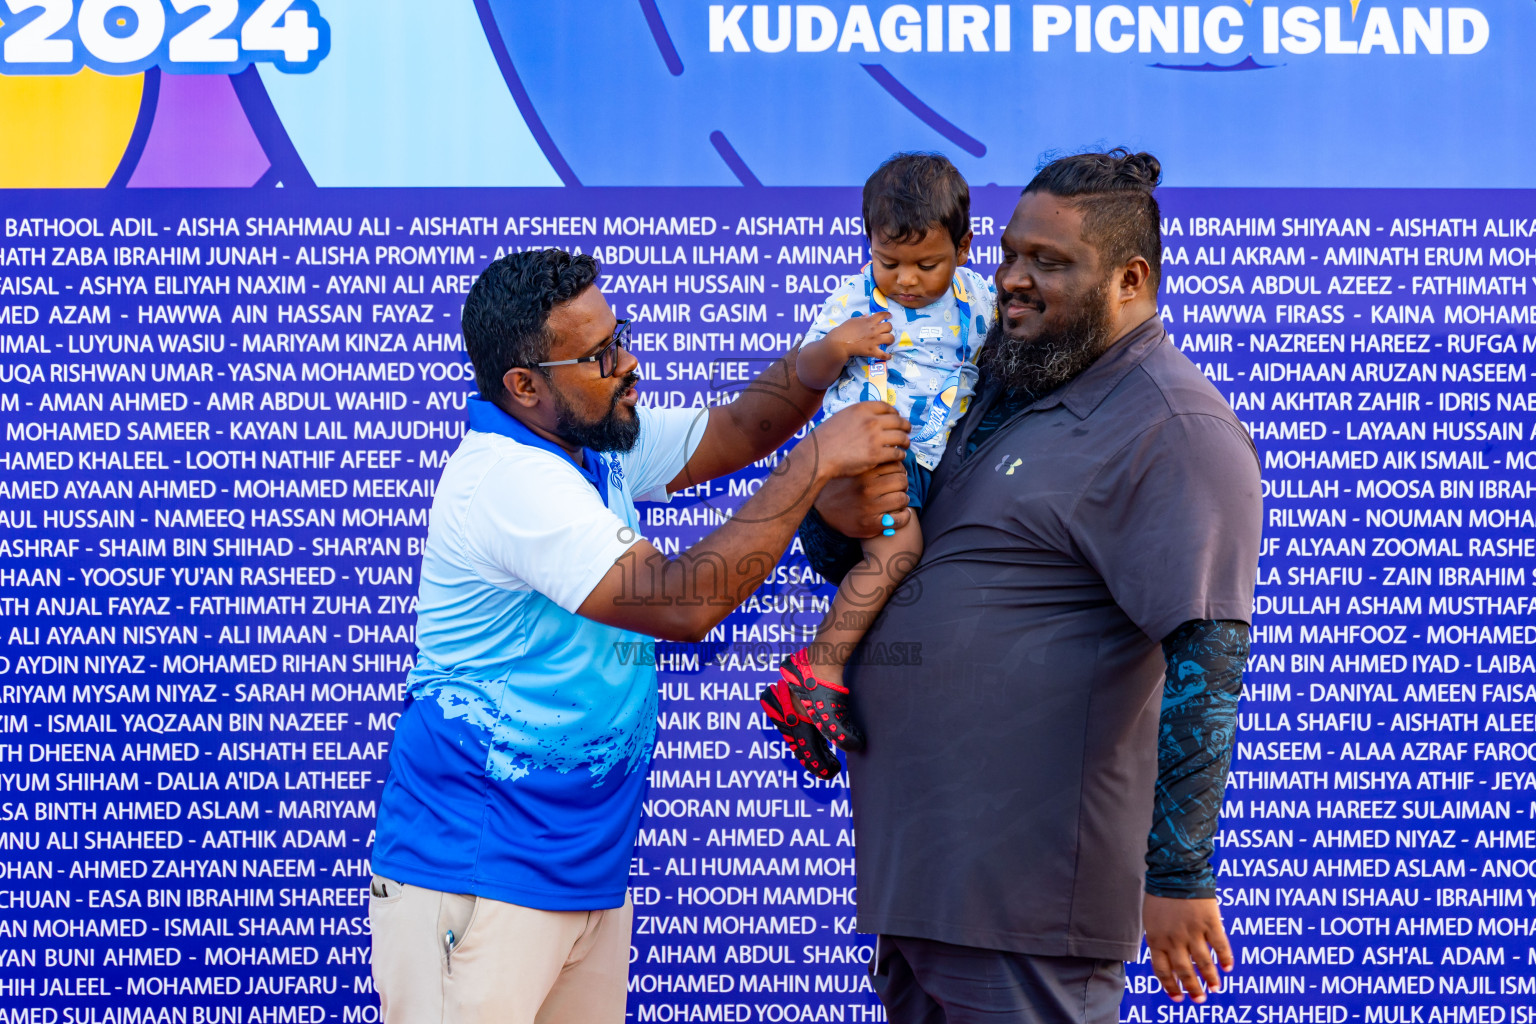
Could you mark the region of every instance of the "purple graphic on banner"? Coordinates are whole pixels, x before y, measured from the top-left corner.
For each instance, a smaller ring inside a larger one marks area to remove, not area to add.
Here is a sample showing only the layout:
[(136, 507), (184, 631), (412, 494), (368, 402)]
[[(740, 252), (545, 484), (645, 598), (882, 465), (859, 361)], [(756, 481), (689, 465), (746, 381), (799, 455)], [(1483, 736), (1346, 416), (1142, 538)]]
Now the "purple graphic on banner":
[(864, 69), (904, 107), (949, 141), (976, 157), (985, 156), (987, 150), (985, 145), (965, 132), (942, 116), (898, 81), (886, 68), (877, 64), (863, 64)]
[(272, 166), (252, 128), (227, 75), (200, 76), (162, 75), (153, 128), (128, 187), (149, 188), (222, 187), (250, 187)]

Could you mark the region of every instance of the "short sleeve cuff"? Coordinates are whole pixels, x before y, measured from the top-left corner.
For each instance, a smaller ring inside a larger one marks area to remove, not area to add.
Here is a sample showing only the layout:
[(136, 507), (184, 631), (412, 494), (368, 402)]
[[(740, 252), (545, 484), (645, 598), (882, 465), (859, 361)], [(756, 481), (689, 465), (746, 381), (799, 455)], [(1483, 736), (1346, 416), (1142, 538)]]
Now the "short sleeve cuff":
[(487, 584), (511, 591), (535, 590), (566, 611), (575, 612), (613, 567), (615, 561), (639, 541), (641, 535), (604, 504), (593, 487), (574, 468), (543, 452), (515, 449), (496, 462), (468, 500), (463, 526), (465, 547), (472, 568)]
[[(576, 613), (619, 559), (642, 539), (637, 533), (625, 527), (612, 539), (601, 545), (595, 545), (583, 573), (558, 595), (550, 594), (551, 600), (568, 612)], [(621, 537), (630, 537), (627, 541)]]
[(701, 444), (706, 430), (699, 428), (699, 409), (659, 409), (643, 407), (636, 411), (641, 423), (641, 435), (635, 449), (618, 457), (629, 479), (633, 500), (666, 503), (672, 499), (667, 486), (682, 472)]
[(1150, 639), (1160, 642), (1186, 623), (1193, 621), (1231, 621), (1240, 622), (1252, 626), (1253, 606), (1230, 603), (1214, 603), (1192, 604), (1162, 616), (1150, 623), (1139, 624)]

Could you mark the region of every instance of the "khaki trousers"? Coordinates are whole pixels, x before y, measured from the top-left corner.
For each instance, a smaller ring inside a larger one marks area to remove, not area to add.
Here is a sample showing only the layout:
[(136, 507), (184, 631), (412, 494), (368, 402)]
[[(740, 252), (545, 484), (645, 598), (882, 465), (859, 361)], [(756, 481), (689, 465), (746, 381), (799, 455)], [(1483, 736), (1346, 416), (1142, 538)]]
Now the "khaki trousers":
[(374, 876), (369, 912), (373, 951), (373, 976), (386, 1024), (624, 1024), (633, 908), (627, 897), (623, 907), (611, 910), (560, 912), (537, 910), (480, 897), (443, 893)]

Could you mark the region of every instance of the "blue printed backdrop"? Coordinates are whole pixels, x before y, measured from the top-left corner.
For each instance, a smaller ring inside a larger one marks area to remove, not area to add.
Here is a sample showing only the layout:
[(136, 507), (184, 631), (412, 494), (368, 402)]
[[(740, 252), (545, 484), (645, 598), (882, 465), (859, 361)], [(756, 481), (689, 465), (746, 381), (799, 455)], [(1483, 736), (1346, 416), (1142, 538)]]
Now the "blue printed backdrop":
[[(114, 65), (101, 33), (157, 43), (131, 4), (82, 29), (75, 3), (28, 9), (0, 25), (0, 186), (0, 430), (0, 1010), (40, 1021), (373, 1021), (365, 911), (371, 821), (401, 700), (425, 511), (471, 384), (457, 325), (463, 294), (486, 261), (520, 247), (558, 245), (596, 254), (611, 303), (634, 320), (645, 402), (709, 409), (796, 342), (828, 288), (866, 259), (856, 185), (892, 150), (944, 150), (972, 179), (978, 270), (996, 266), (1000, 228), (1042, 153), (1103, 142), (1151, 149), (1166, 165), (1163, 313), (1178, 345), (1229, 398), (1264, 458), (1266, 523), (1252, 661), (1218, 850), (1221, 897), (1240, 960), (1228, 994), (1206, 1009), (1167, 1004), (1143, 963), (1131, 966), (1126, 1021), (1529, 1021), (1535, 1007), (1531, 716), (1536, 568), (1530, 367), (1536, 347), (1536, 218), (1524, 60), (1536, 9), (1522, 1), (1440, 8), (1368, 3), (1161, 6), (613, 3), (587, 5), (287, 3), (240, 4), (221, 63), (173, 60), (188, 20), (171, 14), (151, 56)], [(658, 646), (663, 702), (650, 801), (632, 865), (636, 906), (631, 1011), (638, 1020), (882, 1020), (862, 970), (871, 943), (855, 933), (847, 789), (810, 783), (781, 752), (752, 699), (782, 655), (807, 639), (832, 591), (792, 552), (762, 591), (700, 647)], [(675, 553), (720, 524), (770, 470), (773, 459), (642, 513), (646, 534)], [(47, 62), (49, 39), (78, 46), (68, 61)]]

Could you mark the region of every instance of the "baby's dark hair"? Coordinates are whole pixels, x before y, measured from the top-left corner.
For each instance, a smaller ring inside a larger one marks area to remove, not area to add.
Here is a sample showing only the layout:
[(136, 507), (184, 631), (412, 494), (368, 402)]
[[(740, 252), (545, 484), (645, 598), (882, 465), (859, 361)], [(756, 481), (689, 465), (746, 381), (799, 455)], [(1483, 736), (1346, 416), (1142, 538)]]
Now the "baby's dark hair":
[(945, 156), (934, 153), (900, 153), (887, 160), (866, 181), (863, 191), (862, 212), (867, 237), (874, 242), (877, 230), (882, 239), (899, 244), (917, 242), (936, 223), (943, 228), (957, 247), (970, 229), (969, 188), (964, 178)]
[(1139, 254), (1149, 263), (1153, 289), (1160, 282), (1161, 268), (1160, 210), (1153, 193), (1161, 180), (1161, 165), (1153, 155), (1119, 148), (1101, 153), (1084, 153), (1057, 159), (1042, 167), (1023, 193), (1042, 192), (1069, 200), (1083, 212), (1083, 238), (1097, 249), (1104, 267), (1121, 266)]

